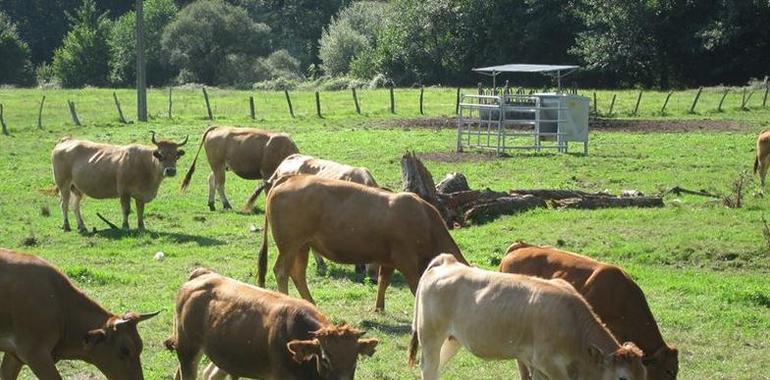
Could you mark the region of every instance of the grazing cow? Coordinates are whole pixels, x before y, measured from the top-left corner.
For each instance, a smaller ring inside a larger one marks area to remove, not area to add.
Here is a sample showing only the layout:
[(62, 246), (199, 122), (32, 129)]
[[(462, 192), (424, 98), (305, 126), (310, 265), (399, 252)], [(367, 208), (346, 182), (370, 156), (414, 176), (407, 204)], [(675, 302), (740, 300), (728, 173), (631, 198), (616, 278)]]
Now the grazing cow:
[(274, 238), (279, 252), (274, 269), (279, 292), (288, 293), (288, 279), (290, 275), (301, 297), (309, 301), (314, 302), (307, 287), (305, 274), (309, 248), (333, 261), (346, 264), (380, 263), (376, 310), (384, 310), (384, 296), (395, 268), (403, 274), (414, 294), (420, 275), (431, 259), (442, 252), (453, 253), (460, 261), (466, 262), (436, 209), (413, 193), (395, 193), (354, 183), (311, 176), (301, 175), (285, 177), (274, 184), (267, 197), (263, 241), (258, 262), (259, 285), (264, 287), (267, 261), (268, 227), (272, 224)]
[[(518, 242), (509, 247), (506, 255), (500, 263), (500, 272), (530, 275), (548, 279), (557, 278), (567, 281), (582, 295), (616, 338), (622, 341), (634, 341), (645, 353), (643, 360), (649, 380), (661, 380), (676, 379), (678, 371), (678, 350), (665, 343), (643, 293), (636, 283), (621, 269), (615, 266), (599, 262), (587, 257), (549, 247), (534, 246), (522, 242)], [(527, 372), (522, 368), (523, 373)]]
[(225, 170), (231, 170), (238, 176), (245, 179), (262, 179), (263, 181), (255, 190), (242, 208), (242, 212), (250, 212), (253, 204), (265, 186), (265, 182), (271, 177), (276, 169), (283, 160), (290, 155), (299, 152), (295, 144), (288, 135), (281, 133), (273, 133), (251, 128), (241, 128), (212, 126), (203, 133), (202, 139), (192, 164), (185, 177), (181, 186), (184, 191), (189, 185), (200, 150), (205, 145), (206, 155), (212, 171), (208, 178), (209, 190), (208, 205), (211, 211), (215, 211), (215, 191), (218, 191), (224, 210), (231, 209), (231, 205), (225, 194)]
[[(328, 160), (318, 159), (311, 156), (299, 154), (292, 154), (281, 162), (281, 163), (267, 182), (267, 190), (275, 182), (282, 177), (301, 174), (314, 175), (325, 178), (334, 179), (353, 182), (372, 187), (379, 187), (368, 169), (363, 167), (355, 167)], [(380, 267), (376, 264), (367, 264), (365, 270), (363, 265), (356, 265), (356, 273), (362, 273), (366, 271), (369, 278), (375, 281)], [(314, 252), (314, 257), (317, 265), (318, 271), (322, 273), (326, 271), (326, 265), (322, 257), (318, 254)]]
[(242, 377), (272, 380), (297, 379), (354, 379), (358, 355), (373, 355), (378, 343), (377, 339), (361, 339), (362, 332), (347, 325), (334, 326), (318, 309), (308, 302), (278, 293), (262, 289), (222, 276), (207, 269), (195, 269), (178, 292), (173, 336), (166, 341), (166, 346), (176, 351), (180, 364), (175, 379), (188, 380), (196, 378), (198, 361), (203, 353), (214, 363), (205, 370), (208, 378), (222, 379), (228, 374), (235, 378)]
[(179, 149), (186, 144), (187, 138), (179, 144), (169, 141), (156, 141), (155, 132), (151, 131), (153, 147), (135, 145), (119, 146), (65, 138), (61, 139), (54, 148), (51, 156), (54, 179), (61, 198), (61, 208), (63, 216), (63, 230), (70, 231), (68, 211), (71, 195), (79, 232), (85, 232), (86, 228), (80, 212), (80, 203), (84, 195), (98, 199), (120, 198), (122, 209), (124, 230), (129, 228), (128, 220), (131, 199), (135, 199), (138, 229), (144, 231), (144, 206), (156, 197), (161, 181), (166, 177), (176, 176), (176, 163), (178, 158), (184, 155), (184, 151)]
[(140, 356), (143, 346), (137, 330), (137, 324), (158, 314), (140, 314), (129, 312), (121, 316), (110, 313), (83, 293), (61, 272), (45, 261), (37, 257), (0, 248), (0, 351), (5, 352), (0, 370), (0, 378), (4, 380), (16, 380), (23, 365), (28, 365), (37, 378), (45, 380), (63, 379), (54, 365), (61, 360), (82, 360), (96, 366), (109, 380), (143, 380)]
[(770, 130), (763, 130), (759, 135), (756, 142), (756, 153), (754, 165), (754, 174), (759, 174), (760, 178), (760, 194), (764, 194), (766, 180), (766, 176), (768, 169), (770, 166)]
[(642, 353), (633, 343), (620, 344), (604, 326), (581, 296), (567, 283), (561, 280), (546, 280), (533, 277), (492, 272), (464, 265), (451, 255), (443, 254), (433, 259), (420, 280), (415, 302), (412, 338), (409, 350), (409, 364), (414, 365), (418, 346), (422, 345), (421, 371), (423, 380), (437, 380), (440, 368), (463, 346), (476, 356), (487, 359), (518, 359), (534, 370), (534, 379), (619, 380), (643, 380), (646, 373), (641, 361)]

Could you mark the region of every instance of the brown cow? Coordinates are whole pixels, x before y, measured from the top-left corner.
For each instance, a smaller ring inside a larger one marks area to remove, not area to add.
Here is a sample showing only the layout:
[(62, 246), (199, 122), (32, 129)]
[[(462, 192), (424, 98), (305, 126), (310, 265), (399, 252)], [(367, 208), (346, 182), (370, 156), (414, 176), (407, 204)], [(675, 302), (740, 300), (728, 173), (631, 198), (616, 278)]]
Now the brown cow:
[(68, 212), (71, 194), (79, 231), (85, 232), (86, 228), (80, 212), (80, 203), (84, 195), (97, 199), (120, 198), (123, 216), (123, 229), (129, 229), (128, 219), (131, 199), (135, 200), (137, 212), (137, 224), (140, 231), (144, 230), (144, 206), (156, 197), (161, 181), (166, 177), (176, 176), (176, 163), (178, 158), (184, 155), (184, 151), (177, 149), (186, 144), (187, 138), (179, 144), (168, 141), (156, 141), (155, 132), (151, 131), (154, 148), (134, 144), (123, 146), (96, 143), (88, 141), (63, 138), (54, 148), (51, 156), (54, 179), (61, 198), (61, 208), (63, 216), (63, 230), (70, 231)]
[(666, 379), (675, 379), (678, 372), (678, 350), (666, 344), (663, 339), (642, 291), (632, 279), (621, 269), (615, 266), (599, 262), (587, 257), (549, 247), (541, 247), (519, 242), (509, 247), (506, 255), (500, 265), (500, 272), (524, 274), (546, 278), (559, 278), (567, 281), (582, 295), (616, 338), (622, 341), (633, 341), (646, 353), (643, 362), (647, 369), (647, 378), (651, 380)]
[(347, 325), (334, 326), (313, 304), (278, 293), (262, 289), (222, 276), (207, 269), (195, 269), (177, 293), (174, 335), (166, 341), (166, 346), (176, 351), (180, 364), (176, 376), (177, 380), (196, 379), (198, 363), (203, 352), (216, 367), (211, 366), (205, 371), (209, 378), (223, 378), (227, 373), (234, 377), (258, 378), (271, 380), (306, 379), (354, 379), (358, 355), (373, 355), (378, 343), (377, 339), (361, 339), (362, 332)]
[(206, 155), (212, 171), (208, 178), (209, 190), (208, 205), (211, 211), (215, 211), (215, 191), (218, 191), (224, 210), (231, 209), (231, 205), (225, 194), (225, 170), (231, 170), (238, 176), (245, 179), (262, 179), (263, 183), (258, 186), (242, 208), (243, 212), (250, 212), (253, 205), (262, 190), (265, 186), (265, 182), (271, 177), (278, 166), (289, 155), (299, 152), (295, 144), (287, 134), (269, 132), (251, 128), (243, 128), (212, 126), (205, 131), (193, 162), (184, 179), (181, 187), (184, 191), (189, 185), (200, 150), (205, 145)]
[[(328, 160), (320, 159), (308, 155), (296, 154), (292, 154), (281, 162), (281, 163), (267, 182), (266, 188), (269, 189), (271, 184), (286, 176), (302, 174), (313, 175), (330, 179), (335, 179), (357, 183), (366, 186), (375, 187), (379, 187), (368, 169), (363, 167), (355, 167)], [(362, 273), (366, 272), (369, 278), (376, 282), (376, 278), (380, 267), (376, 264), (367, 264), (365, 269), (363, 265), (356, 265), (356, 273)], [(318, 254), (314, 252), (314, 257), (319, 272), (323, 274), (326, 270), (326, 265), (322, 257)]]
[(759, 174), (760, 178), (760, 194), (764, 194), (766, 180), (766, 176), (768, 169), (770, 166), (770, 130), (763, 130), (759, 135), (756, 142), (756, 153), (754, 165), (754, 174)]
[(61, 272), (45, 261), (37, 257), (0, 248), (0, 351), (5, 352), (0, 370), (0, 378), (4, 380), (16, 380), (23, 365), (28, 365), (37, 378), (45, 380), (63, 379), (54, 365), (61, 360), (82, 360), (95, 366), (109, 379), (143, 379), (140, 357), (143, 346), (137, 330), (137, 324), (158, 314), (139, 314), (130, 312), (120, 316), (110, 313), (83, 293)]
[(465, 347), (476, 356), (487, 359), (517, 359), (533, 369), (536, 379), (617, 380), (644, 380), (645, 370), (641, 362), (642, 352), (632, 343), (620, 344), (604, 326), (580, 294), (562, 279), (546, 280), (534, 277), (493, 272), (462, 265), (453, 255), (443, 254), (435, 258), (421, 277), (415, 301), (412, 336), (409, 351), (409, 366), (415, 363), (418, 346), (422, 345), (422, 380), (438, 379), (439, 371), (461, 347)]
[(453, 253), (461, 262), (466, 262), (436, 209), (412, 193), (395, 193), (354, 183), (311, 176), (299, 175), (284, 178), (274, 185), (267, 197), (263, 241), (258, 264), (259, 284), (264, 287), (267, 261), (268, 227), (272, 224), (274, 238), (279, 252), (274, 269), (279, 292), (288, 293), (288, 279), (290, 275), (302, 298), (314, 302), (307, 287), (305, 274), (309, 248), (333, 261), (347, 264), (380, 263), (376, 310), (384, 310), (384, 294), (395, 268), (402, 273), (414, 294), (420, 275), (431, 259), (442, 252)]

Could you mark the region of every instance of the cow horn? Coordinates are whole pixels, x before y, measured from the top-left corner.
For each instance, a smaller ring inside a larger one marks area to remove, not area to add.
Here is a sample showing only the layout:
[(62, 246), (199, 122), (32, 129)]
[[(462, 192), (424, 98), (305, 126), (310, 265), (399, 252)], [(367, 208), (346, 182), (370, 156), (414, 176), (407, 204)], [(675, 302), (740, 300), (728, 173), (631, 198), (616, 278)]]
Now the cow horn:
[(144, 321), (153, 317), (154, 317), (159, 314), (162, 310), (160, 310), (158, 311), (153, 313), (149, 313), (141, 314), (139, 316), (136, 320), (137, 323), (140, 322)]
[(151, 138), (152, 143), (156, 145), (157, 145), (157, 140), (156, 142), (155, 136), (156, 132), (152, 130), (150, 132), (152, 137)]
[(181, 143), (177, 144), (177, 147), (179, 147), (183, 146), (188, 142), (189, 136), (188, 134), (183, 141)]

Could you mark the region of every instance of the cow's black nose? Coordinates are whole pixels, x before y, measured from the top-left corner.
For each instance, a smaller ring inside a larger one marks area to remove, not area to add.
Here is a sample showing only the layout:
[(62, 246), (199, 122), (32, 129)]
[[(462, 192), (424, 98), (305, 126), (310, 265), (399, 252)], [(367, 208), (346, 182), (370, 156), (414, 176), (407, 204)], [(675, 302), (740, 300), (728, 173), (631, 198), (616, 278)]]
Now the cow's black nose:
[(164, 175), (168, 177), (174, 177), (176, 174), (176, 168), (165, 168), (164, 171)]

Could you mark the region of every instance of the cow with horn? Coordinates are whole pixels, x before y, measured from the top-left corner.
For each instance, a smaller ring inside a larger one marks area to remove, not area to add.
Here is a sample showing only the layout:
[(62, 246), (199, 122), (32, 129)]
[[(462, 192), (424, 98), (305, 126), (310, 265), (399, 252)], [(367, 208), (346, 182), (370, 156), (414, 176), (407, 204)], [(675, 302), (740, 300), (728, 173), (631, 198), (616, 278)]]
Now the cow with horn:
[(174, 177), (176, 173), (176, 162), (185, 152), (179, 148), (187, 144), (188, 136), (180, 143), (164, 140), (156, 141), (155, 132), (151, 131), (151, 141), (154, 146), (146, 146), (134, 144), (122, 146), (98, 143), (85, 140), (77, 140), (66, 137), (60, 140), (53, 149), (51, 157), (55, 182), (61, 197), (61, 209), (63, 217), (63, 230), (70, 231), (68, 211), (71, 200), (79, 231), (84, 232), (86, 228), (80, 212), (80, 202), (85, 195), (96, 199), (119, 198), (122, 206), (123, 222), (123, 229), (129, 229), (128, 219), (131, 199), (135, 200), (137, 215), (137, 226), (140, 232), (144, 230), (144, 206), (156, 197), (161, 181), (166, 177)]

